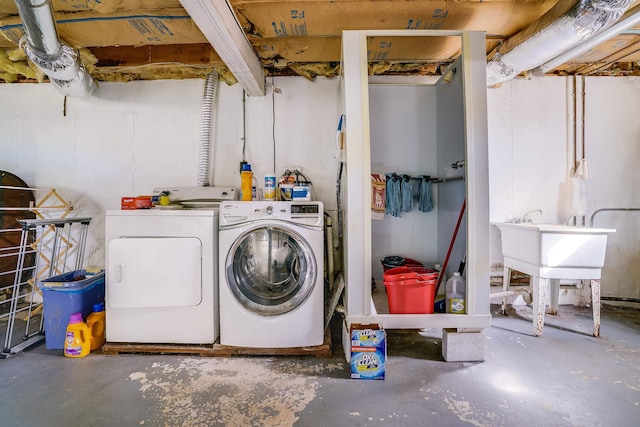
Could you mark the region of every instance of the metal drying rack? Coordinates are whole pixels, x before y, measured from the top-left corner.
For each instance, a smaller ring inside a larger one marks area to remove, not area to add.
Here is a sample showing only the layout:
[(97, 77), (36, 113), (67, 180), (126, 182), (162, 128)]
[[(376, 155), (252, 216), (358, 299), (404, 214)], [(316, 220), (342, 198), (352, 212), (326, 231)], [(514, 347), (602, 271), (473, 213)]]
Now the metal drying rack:
[[(21, 239), (18, 247), (10, 248), (18, 251), (4, 256), (17, 256), (16, 269), (6, 273), (14, 273), (13, 285), (1, 286), (0, 291), (9, 291), (10, 297), (0, 302), (0, 321), (7, 324), (4, 343), (0, 358), (6, 358), (44, 339), (44, 317), (42, 313), (42, 295), (35, 282), (66, 272), (71, 257), (75, 255), (75, 270), (81, 269), (88, 230), (91, 218), (64, 218), (62, 219), (23, 219), (18, 221), (21, 227)], [(80, 224), (79, 233), (71, 233), (76, 231), (72, 226)]]

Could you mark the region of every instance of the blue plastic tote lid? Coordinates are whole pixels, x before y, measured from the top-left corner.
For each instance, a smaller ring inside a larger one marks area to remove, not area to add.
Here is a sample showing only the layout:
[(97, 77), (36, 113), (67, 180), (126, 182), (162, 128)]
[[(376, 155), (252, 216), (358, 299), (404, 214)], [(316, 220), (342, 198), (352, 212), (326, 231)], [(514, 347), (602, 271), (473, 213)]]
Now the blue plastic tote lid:
[(95, 286), (99, 284), (103, 284), (105, 280), (105, 275), (104, 271), (97, 274), (93, 274), (87, 275), (85, 270), (76, 270), (56, 276), (38, 282), (39, 288), (44, 291), (52, 291), (69, 292), (74, 293), (87, 291)]

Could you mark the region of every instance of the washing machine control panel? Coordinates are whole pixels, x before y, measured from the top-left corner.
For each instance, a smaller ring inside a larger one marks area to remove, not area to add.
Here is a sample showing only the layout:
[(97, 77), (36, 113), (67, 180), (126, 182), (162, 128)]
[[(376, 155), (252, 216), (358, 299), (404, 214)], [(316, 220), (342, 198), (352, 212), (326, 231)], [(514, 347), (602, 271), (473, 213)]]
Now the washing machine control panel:
[(237, 224), (262, 220), (276, 220), (289, 221), (302, 224), (311, 225), (319, 225), (323, 224), (323, 207), (322, 202), (299, 202), (261, 201), (241, 202), (236, 201), (232, 202), (223, 202), (220, 207), (220, 227), (227, 225)]
[(294, 202), (291, 205), (291, 212), (292, 216), (299, 215), (306, 215), (317, 216), (320, 212), (319, 213), (320, 208), (318, 204), (298, 204)]

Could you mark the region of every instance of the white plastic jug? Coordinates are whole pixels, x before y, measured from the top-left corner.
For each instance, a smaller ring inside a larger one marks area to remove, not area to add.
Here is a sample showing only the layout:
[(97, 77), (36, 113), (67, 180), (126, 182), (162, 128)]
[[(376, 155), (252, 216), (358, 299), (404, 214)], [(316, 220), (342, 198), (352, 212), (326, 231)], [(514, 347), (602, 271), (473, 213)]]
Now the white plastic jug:
[(454, 272), (453, 276), (448, 279), (446, 283), (446, 313), (461, 314), (466, 313), (466, 284), (464, 279), (459, 272)]

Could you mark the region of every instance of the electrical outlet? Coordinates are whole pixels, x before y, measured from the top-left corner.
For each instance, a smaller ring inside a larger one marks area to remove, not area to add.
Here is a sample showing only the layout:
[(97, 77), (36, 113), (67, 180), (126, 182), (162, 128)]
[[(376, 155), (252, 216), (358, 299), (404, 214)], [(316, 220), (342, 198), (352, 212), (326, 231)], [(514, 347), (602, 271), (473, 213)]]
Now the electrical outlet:
[(302, 167), (300, 166), (285, 166), (285, 168), (283, 169), (293, 172), (296, 170), (299, 172), (302, 172)]

